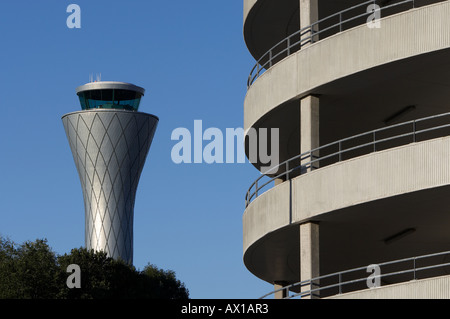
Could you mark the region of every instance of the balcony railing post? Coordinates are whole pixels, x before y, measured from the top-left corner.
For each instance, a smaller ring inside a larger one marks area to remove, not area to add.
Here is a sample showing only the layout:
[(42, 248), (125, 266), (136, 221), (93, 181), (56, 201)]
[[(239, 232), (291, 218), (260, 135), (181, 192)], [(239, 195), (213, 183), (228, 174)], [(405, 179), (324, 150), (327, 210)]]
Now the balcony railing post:
[(287, 182), (290, 178), (289, 177), (289, 161), (287, 161), (286, 164), (286, 172), (285, 170), (286, 174), (286, 180)]
[(413, 124), (413, 141), (415, 144), (416, 140), (416, 122), (414, 119)]
[(413, 277), (414, 275), (413, 279), (416, 280), (416, 257), (414, 257), (413, 262)]
[(339, 294), (342, 294), (342, 284), (341, 286), (342, 280), (342, 275), (343, 274), (339, 273)]
[(287, 39), (287, 56), (290, 56), (291, 52), (290, 54), (291, 44), (291, 39), (289, 36)]
[(249, 204), (250, 200), (249, 195), (250, 197), (250, 189), (249, 191), (248, 189), (247, 194), (245, 201), (245, 207), (247, 208)]
[(373, 135), (373, 151), (376, 152), (376, 133), (374, 130)]
[(258, 196), (258, 180), (256, 180), (255, 185), (255, 198), (259, 197)]

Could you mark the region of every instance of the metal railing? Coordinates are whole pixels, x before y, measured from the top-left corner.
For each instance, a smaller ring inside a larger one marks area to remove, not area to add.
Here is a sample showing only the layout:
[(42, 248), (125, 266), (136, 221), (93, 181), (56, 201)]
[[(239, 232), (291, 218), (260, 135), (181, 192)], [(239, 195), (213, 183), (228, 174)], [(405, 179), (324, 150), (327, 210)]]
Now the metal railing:
[[(322, 276), (292, 284), (273, 291), (261, 297), (263, 299), (278, 292), (287, 292), (288, 296), (283, 299), (302, 298), (312, 296), (317, 296), (323, 294), (328, 297), (354, 291), (360, 291), (374, 286), (368, 284), (368, 280), (372, 280), (376, 277), (382, 281), (387, 278), (391, 278), (392, 283), (399, 283), (408, 281), (435, 277), (449, 274), (450, 267), (448, 270), (442, 269), (439, 274), (429, 272), (428, 275), (420, 275), (428, 270), (431, 271), (436, 269), (450, 266), (450, 262), (446, 262), (446, 257), (450, 255), (450, 250), (443, 252), (401, 259), (377, 264), (374, 264), (380, 268), (380, 273), (376, 275), (372, 275), (368, 274), (368, 266), (351, 269)], [(310, 289), (295, 293), (291, 290), (301, 290), (303, 287), (310, 287)], [(354, 286), (360, 284), (359, 288), (353, 289), (350, 287), (344, 292), (345, 287)], [(394, 269), (383, 274), (383, 268), (390, 268)], [(353, 273), (355, 278), (348, 280), (343, 280), (344, 277), (351, 277)], [(320, 287), (320, 283), (326, 281), (331, 282)], [(439, 257), (445, 257), (441, 260), (435, 260)], [(362, 277), (357, 273), (365, 273)], [(400, 278), (397, 280), (393, 280), (394, 277)], [(403, 267), (401, 264), (407, 264)], [(424, 265), (420, 265), (421, 261)]]
[[(325, 166), (374, 152), (399, 146), (411, 143), (418, 142), (420, 137), (424, 140), (450, 135), (450, 131), (444, 132), (444, 128), (450, 128), (450, 112), (448, 112), (392, 125), (363, 133), (346, 138), (324, 145), (291, 158), (271, 168), (253, 182), (246, 193), (245, 200), (246, 209), (252, 201), (262, 194), (262, 190), (266, 188), (277, 180), (287, 181), (310, 170), (318, 169)], [(430, 133), (440, 130), (434, 135)]]
[[(352, 22), (365, 17), (364, 23), (367, 23), (367, 18), (375, 13), (374, 11), (368, 12), (367, 8), (363, 13), (358, 13), (346, 19), (346, 15), (359, 9), (366, 8), (371, 4), (376, 5), (376, 0), (369, 0), (331, 15), (297, 31), (286, 38), (279, 42), (266, 52), (257, 62), (251, 71), (247, 81), (247, 89), (251, 86), (258, 77), (277, 62), (282, 59), (301, 49), (304, 45), (317, 42), (321, 34), (326, 38), (327, 33), (332, 34), (338, 33), (344, 31), (348, 25)], [(416, 2), (421, 0), (405, 0), (382, 7), (376, 11), (381, 13), (391, 8), (397, 7), (403, 5), (412, 5), (411, 9), (416, 8)], [(325, 23), (325, 27), (321, 28), (319, 27)], [(333, 24), (333, 20), (337, 20), (337, 22)]]

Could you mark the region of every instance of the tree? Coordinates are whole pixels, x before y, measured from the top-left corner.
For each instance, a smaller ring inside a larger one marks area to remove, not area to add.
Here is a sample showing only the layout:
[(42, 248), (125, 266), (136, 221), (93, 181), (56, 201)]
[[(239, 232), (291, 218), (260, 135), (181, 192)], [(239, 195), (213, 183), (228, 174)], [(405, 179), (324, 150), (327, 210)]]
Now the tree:
[[(84, 248), (72, 249), (70, 253), (58, 256), (49, 247), (46, 240), (38, 240), (18, 245), (7, 239), (0, 237), (0, 299), (9, 298), (20, 299), (24, 298), (67, 299), (121, 299), (128, 298), (189, 299), (189, 293), (183, 283), (176, 279), (175, 272), (170, 270), (166, 271), (148, 263), (142, 272), (122, 261), (109, 258), (105, 252), (89, 251)], [(81, 288), (67, 288), (66, 281), (69, 275), (66, 268), (74, 263), (81, 268)]]
[(68, 266), (72, 264), (75, 264), (79, 266), (81, 270), (81, 289), (70, 289), (64, 284), (61, 288), (58, 297), (66, 299), (102, 299), (110, 297), (110, 278), (108, 278), (110, 265), (109, 264), (113, 261), (103, 252), (99, 252), (89, 251), (80, 247), (79, 249), (72, 249), (70, 254), (66, 254), (57, 258), (61, 268), (60, 281), (65, 283), (68, 275), (66, 271)]
[(20, 286), (17, 281), (17, 277), (15, 275), (15, 261), (17, 258), (16, 250), (13, 242), (8, 239), (0, 238), (0, 297), (1, 299), (18, 297), (18, 293)]
[(141, 281), (146, 283), (146, 286), (144, 290), (147, 298), (174, 299), (189, 299), (189, 293), (184, 284), (177, 280), (176, 277), (175, 272), (171, 270), (167, 270), (160, 269), (154, 265), (148, 264), (142, 272), (142, 276), (145, 278)]
[(55, 274), (59, 274), (59, 269), (56, 263), (56, 257), (45, 240), (37, 240), (33, 242), (28, 241), (18, 247), (10, 240), (5, 240), (0, 238), (0, 298), (6, 298), (25, 299), (52, 298), (58, 291)]
[[(122, 261), (109, 258), (105, 252), (98, 252), (91, 250), (89, 251), (83, 247), (78, 249), (73, 249), (70, 254), (66, 254), (58, 258), (61, 269), (66, 269), (71, 264), (75, 264), (79, 266), (81, 270), (81, 289), (70, 289), (65, 285), (59, 294), (59, 298), (80, 299), (135, 298), (139, 298), (139, 273), (134, 267), (127, 264)], [(61, 280), (66, 280), (67, 273), (61, 275)]]

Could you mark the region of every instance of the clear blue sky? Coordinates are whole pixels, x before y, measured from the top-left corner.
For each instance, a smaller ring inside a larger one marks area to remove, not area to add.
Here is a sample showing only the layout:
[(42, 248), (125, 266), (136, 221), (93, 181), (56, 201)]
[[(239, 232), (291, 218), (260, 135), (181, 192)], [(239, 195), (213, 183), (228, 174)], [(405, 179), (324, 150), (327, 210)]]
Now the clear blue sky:
[[(203, 128), (216, 127), (222, 129), (243, 127), (243, 103), (246, 91), (246, 79), (254, 61), (246, 49), (242, 33), (243, 0), (179, 0), (165, 1), (143, 0), (52, 0), (30, 1), (2, 1), (0, 8), (0, 147), (0, 234), (18, 243), (44, 237), (59, 255), (84, 245), (84, 208), (80, 184), (60, 116), (80, 109), (74, 88), (88, 82), (90, 74), (102, 73), (102, 80), (131, 82), (147, 89), (139, 110), (156, 115), (161, 119), (139, 185), (135, 209), (134, 265), (141, 269), (149, 262), (165, 269), (172, 269), (188, 288), (192, 298), (258, 298), (273, 287), (253, 276), (245, 267), (242, 260), (242, 218), (245, 192), (259, 173), (249, 164), (173, 164), (170, 151), (176, 142), (171, 140), (171, 132), (180, 126), (193, 130), (194, 120), (203, 120)], [(81, 6), (81, 29), (68, 29), (66, 8), (71, 2)]]

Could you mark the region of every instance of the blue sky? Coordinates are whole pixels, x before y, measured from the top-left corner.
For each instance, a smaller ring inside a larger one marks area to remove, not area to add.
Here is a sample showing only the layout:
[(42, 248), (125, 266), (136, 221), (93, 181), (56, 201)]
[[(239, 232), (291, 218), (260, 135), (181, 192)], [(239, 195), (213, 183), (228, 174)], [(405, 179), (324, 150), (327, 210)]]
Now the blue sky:
[[(177, 142), (171, 140), (171, 131), (182, 126), (193, 131), (194, 120), (202, 120), (203, 128), (216, 127), (222, 130), (243, 127), (243, 103), (246, 91), (246, 79), (254, 61), (246, 49), (242, 34), (243, 0), (212, 1), (208, 0), (174, 1), (134, 0), (125, 1), (109, 0), (53, 0), (31, 1), (2, 1), (0, 11), (0, 90), (2, 111), (0, 118), (0, 195), (0, 234), (18, 243), (44, 237), (59, 255), (84, 245), (84, 205), (79, 180), (62, 124), (61, 115), (81, 109), (74, 88), (88, 82), (90, 74), (102, 73), (102, 80), (131, 82), (147, 89), (139, 110), (159, 116), (160, 122), (139, 185), (135, 208), (134, 264), (139, 269), (150, 263), (165, 269), (172, 269), (188, 288), (192, 298), (257, 298), (269, 291), (272, 286), (251, 275), (242, 262), (242, 216), (244, 209), (244, 196), (251, 183), (260, 174), (249, 164), (174, 164), (171, 158), (171, 149)], [(81, 29), (68, 29), (66, 8), (73, 2), (81, 7)]]

